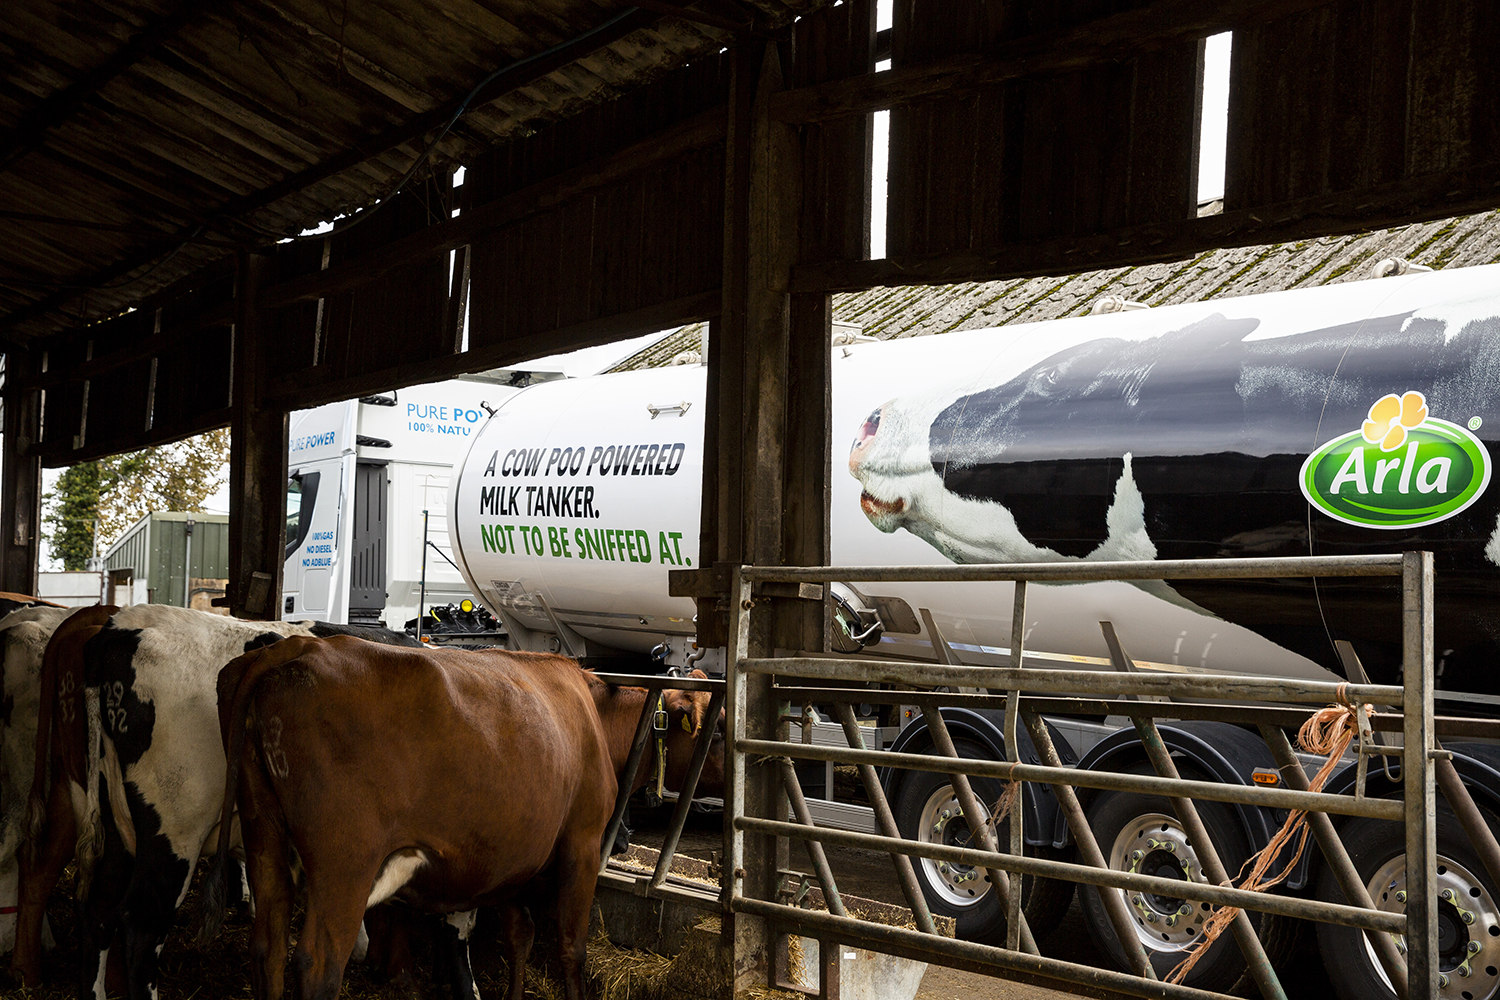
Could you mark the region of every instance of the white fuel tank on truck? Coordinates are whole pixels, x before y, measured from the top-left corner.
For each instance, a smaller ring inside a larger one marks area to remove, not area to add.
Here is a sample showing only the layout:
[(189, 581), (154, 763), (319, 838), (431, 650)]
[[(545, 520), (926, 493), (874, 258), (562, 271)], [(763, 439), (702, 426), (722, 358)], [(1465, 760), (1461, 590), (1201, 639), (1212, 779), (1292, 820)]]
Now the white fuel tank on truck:
[[(1499, 688), (1488, 666), (1500, 652), (1500, 500), (1490, 482), (1500, 430), (1500, 267), (1487, 266), (833, 349), (832, 561), (837, 566), (1344, 554), (1432, 549), (1437, 559), (1436, 631), (1445, 688), (1486, 691)], [(465, 576), (483, 600), (527, 629), (634, 651), (693, 632), (694, 602), (667, 597), (667, 572), (697, 564), (704, 377), (702, 368), (674, 368), (533, 386), (514, 396), (480, 431), (451, 492), (451, 526)], [(1167, 668), (1329, 678), (1339, 670), (1333, 640), (1350, 639), (1375, 681), (1393, 681), (1400, 662), (1399, 596), (1393, 583), (1322, 581), (1108, 583), (1033, 587), (1028, 599), (1027, 649), (1107, 658), (1098, 622), (1111, 620), (1134, 657)], [(850, 589), (864, 608), (879, 609), (883, 634), (868, 654), (931, 656), (923, 608), (966, 663), (1000, 662), (1010, 635), (1010, 585), (872, 584)]]
[[(522, 390), (485, 423), (450, 491), (450, 522), (460, 565), (475, 592), (514, 634), (526, 629), (558, 635), (561, 627), (608, 648), (646, 652), (669, 636), (693, 635), (694, 602), (668, 597), (668, 570), (697, 566), (705, 370), (693, 365), (543, 383)], [(565, 632), (559, 647), (583, 653)]]

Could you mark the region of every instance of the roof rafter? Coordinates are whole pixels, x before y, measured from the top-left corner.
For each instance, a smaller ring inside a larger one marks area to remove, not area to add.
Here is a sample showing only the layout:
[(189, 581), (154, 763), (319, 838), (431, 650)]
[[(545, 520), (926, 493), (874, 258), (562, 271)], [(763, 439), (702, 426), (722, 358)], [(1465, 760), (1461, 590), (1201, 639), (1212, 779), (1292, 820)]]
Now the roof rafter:
[[(653, 11), (635, 10), (536, 56), (520, 60), (496, 72), (469, 95), (415, 117), (403, 125), (256, 192), (228, 202), (212, 215), (182, 226), (176, 233), (147, 245), (137, 253), (73, 282), (74, 288), (94, 287), (118, 280), (146, 266), (207, 231), (228, 227), (244, 216), (416, 140), (446, 125), (465, 109), (479, 107), (536, 82), (547, 75), (660, 20), (661, 15)], [(78, 295), (75, 289), (55, 293), (13, 313), (0, 329), (0, 343), (24, 348), (32, 338), (18, 334), (15, 328), (42, 314), (59, 309)]]
[(8, 170), (17, 160), (41, 144), (49, 131), (66, 121), (76, 109), (111, 81), (172, 38), (191, 19), (216, 6), (216, 2), (196, 3), (191, 0), (181, 0), (177, 7), (139, 32), (106, 62), (71, 85), (45, 99), (0, 141), (0, 171)]

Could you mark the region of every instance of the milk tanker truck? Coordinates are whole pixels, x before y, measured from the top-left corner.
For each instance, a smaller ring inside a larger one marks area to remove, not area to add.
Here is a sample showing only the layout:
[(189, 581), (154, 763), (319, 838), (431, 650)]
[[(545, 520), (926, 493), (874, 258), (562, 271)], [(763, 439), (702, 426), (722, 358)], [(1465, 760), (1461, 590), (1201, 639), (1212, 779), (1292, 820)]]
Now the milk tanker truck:
[[(1281, 556), (1434, 551), (1440, 713), (1493, 713), (1500, 699), (1500, 488), (1490, 486), (1500, 440), (1500, 266), (1487, 266), (831, 349), (835, 444), (831, 536), (833, 566)], [(696, 365), (549, 382), (512, 394), (479, 429), (449, 493), (449, 528), (463, 578), (522, 648), (555, 648), (588, 658), (621, 651), (722, 671), (724, 651), (694, 648), (694, 602), (668, 595), (668, 571), (697, 565), (706, 370)], [(1400, 597), (1394, 582), (1326, 579), (1253, 582), (1095, 583), (1030, 587), (1024, 628), (1028, 661), (1109, 664), (1098, 622), (1110, 621), (1141, 668), (1343, 680), (1342, 640), (1374, 683), (1400, 682)], [(1010, 636), (1010, 584), (834, 584), (835, 646), (871, 657), (935, 657), (922, 611), (961, 663), (1003, 663)], [(1500, 895), (1451, 815), (1440, 805), (1439, 918), (1443, 997), (1488, 998), (1500, 994)], [(1180, 879), (1198, 868), (1193, 845), (1164, 799), (1101, 791), (1084, 800), (1099, 845), (1115, 867)], [(1163, 723), (1163, 735), (1183, 775), (1244, 784), (1275, 765), (1258, 737), (1226, 723)], [(946, 775), (890, 770), (886, 787), (904, 837), (961, 844), (970, 838)], [(932, 910), (957, 917), (960, 936), (986, 941), (1001, 931), (1001, 906), (979, 870), (922, 860), (916, 869)], [(1379, 907), (1404, 911), (1404, 830), (1392, 823), (1352, 818), (1340, 830)], [(1056, 738), (1078, 768), (1150, 772), (1134, 730), (1097, 720), (1054, 719)], [(1202, 913), (1179, 919), (1180, 899), (1131, 895), (1136, 932), (1159, 971), (1174, 967), (1201, 935)], [(1319, 924), (1316, 939), (1341, 997), (1393, 994), (1359, 931)], [(1271, 837), (1282, 817), (1265, 810), (1204, 802), (1199, 804), (1230, 872)], [(1024, 840), (1038, 854), (1066, 855), (1072, 841), (1047, 789), (1027, 785)], [(957, 708), (943, 711), (962, 755), (1004, 760), (1000, 713)], [(1450, 747), (1481, 808), (1500, 814), (1500, 748), (1476, 744)], [(1223, 989), (1239, 978), (1244, 962), (1227, 934), (1194, 966), (1188, 984)], [(1332, 876), (1311, 850), (1282, 890), (1343, 902)], [(1040, 884), (1026, 901), (1039, 935), (1058, 919), (1073, 889)], [(882, 718), (895, 751), (933, 751), (919, 712), (909, 720)], [(1093, 889), (1080, 902), (1101, 951), (1123, 967), (1124, 957)], [(1400, 787), (1373, 766), (1369, 794), (1400, 796)], [(1292, 935), (1262, 923), (1273, 959)], [(1334, 792), (1353, 787), (1352, 765), (1329, 783)], [(980, 798), (993, 802), (999, 789), (978, 781)]]

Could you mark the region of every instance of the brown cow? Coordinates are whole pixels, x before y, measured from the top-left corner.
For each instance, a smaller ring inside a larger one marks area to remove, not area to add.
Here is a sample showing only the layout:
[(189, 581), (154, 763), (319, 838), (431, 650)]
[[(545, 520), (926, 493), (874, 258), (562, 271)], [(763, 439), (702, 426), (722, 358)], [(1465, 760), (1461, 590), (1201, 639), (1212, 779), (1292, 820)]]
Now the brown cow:
[[(219, 675), (220, 718), (228, 762), (223, 823), (237, 800), (256, 908), (252, 942), (252, 983), (258, 1000), (280, 1000), (292, 899), (289, 859), (295, 847), (308, 885), (306, 911), (294, 958), (302, 1000), (334, 1000), (366, 907), (393, 896), (429, 912), (455, 913), (494, 903), (510, 918), (520, 914), (519, 893), (541, 875), (555, 898), (559, 949), (568, 1000), (582, 998), (582, 961), (603, 832), (613, 809), (617, 786), (612, 756), (595, 701), (602, 684), (565, 658), (548, 654), (397, 649), (342, 637), (318, 640), (294, 637), (235, 659)], [(206, 929), (212, 931), (222, 916), (227, 878), (227, 852), (223, 842), (205, 888)], [(505, 937), (514, 942), (522, 932), (511, 926)]]
[[(665, 714), (664, 729), (650, 739), (631, 787), (620, 791), (626, 797), (655, 780), (659, 759), (667, 762), (663, 771), (665, 789), (681, 791), (699, 733), (712, 697), (706, 692), (669, 689), (662, 691), (660, 709)], [(645, 688), (608, 685), (586, 673), (605, 734), (617, 780), (622, 782), (630, 748), (642, 711), (657, 712), (658, 706)], [(371, 960), (408, 995), (416, 991), (408, 936), (416, 931), (417, 923), (386, 906), (367, 913)], [(455, 914), (437, 925), (438, 940), (434, 942), (435, 969), (440, 968), (454, 998), (476, 996), (466, 940), (473, 927), (473, 914)], [(521, 997), (525, 964), (533, 941), (534, 925), (524, 906), (512, 905), (499, 913), (511, 982), (509, 996)], [(723, 793), (722, 710), (714, 723), (713, 742), (704, 763), (694, 794), (713, 797)], [(707, 676), (697, 669), (690, 676), (699, 680)], [(624, 850), (618, 837), (615, 850)]]

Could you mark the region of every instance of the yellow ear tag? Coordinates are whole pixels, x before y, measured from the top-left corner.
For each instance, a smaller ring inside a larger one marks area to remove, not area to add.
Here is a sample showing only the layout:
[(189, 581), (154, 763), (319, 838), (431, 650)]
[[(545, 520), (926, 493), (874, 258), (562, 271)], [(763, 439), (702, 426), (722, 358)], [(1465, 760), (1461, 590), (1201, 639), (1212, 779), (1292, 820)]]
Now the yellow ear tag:
[(691, 734), (692, 728), (688, 717), (685, 713), (681, 719), (681, 725), (684, 731)]

